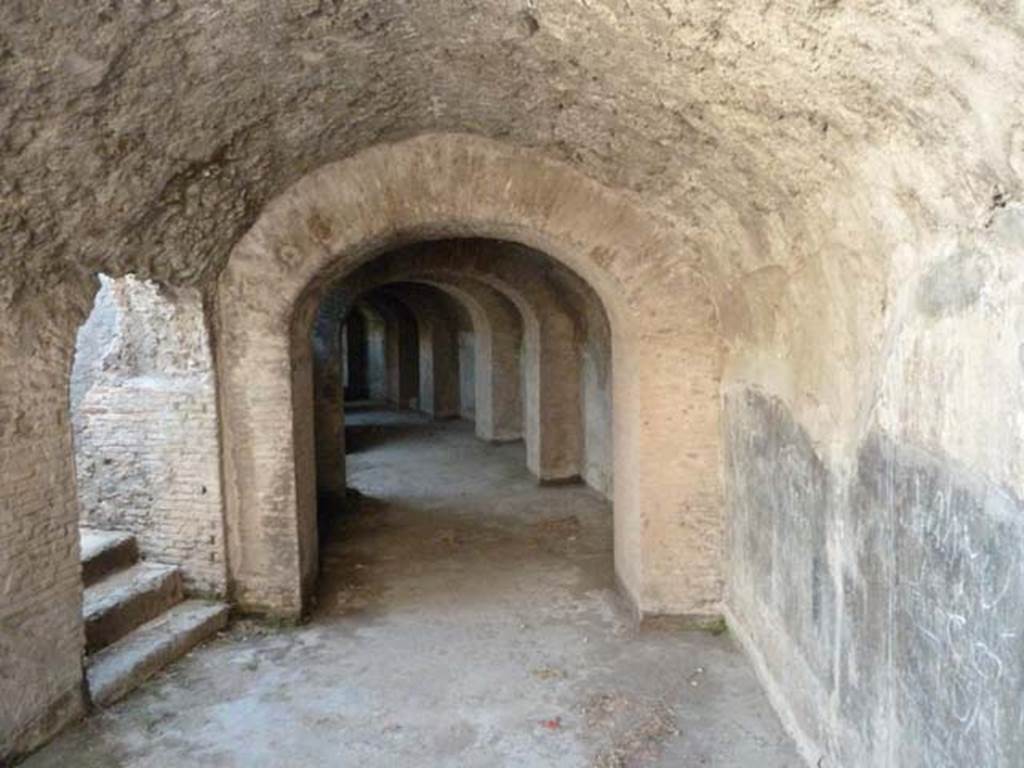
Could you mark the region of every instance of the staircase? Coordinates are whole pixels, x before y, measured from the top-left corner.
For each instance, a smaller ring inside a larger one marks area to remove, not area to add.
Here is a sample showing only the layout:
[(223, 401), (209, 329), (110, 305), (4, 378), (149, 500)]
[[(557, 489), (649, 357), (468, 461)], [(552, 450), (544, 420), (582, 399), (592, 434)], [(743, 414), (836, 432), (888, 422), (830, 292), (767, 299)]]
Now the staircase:
[(86, 678), (93, 703), (101, 707), (113, 703), (161, 668), (179, 657), (226, 625), (229, 608), (223, 603), (183, 598), (181, 570), (175, 566), (140, 561), (136, 541), (131, 534), (82, 528), (81, 532), (82, 570), (85, 588), (83, 605), (87, 658)]

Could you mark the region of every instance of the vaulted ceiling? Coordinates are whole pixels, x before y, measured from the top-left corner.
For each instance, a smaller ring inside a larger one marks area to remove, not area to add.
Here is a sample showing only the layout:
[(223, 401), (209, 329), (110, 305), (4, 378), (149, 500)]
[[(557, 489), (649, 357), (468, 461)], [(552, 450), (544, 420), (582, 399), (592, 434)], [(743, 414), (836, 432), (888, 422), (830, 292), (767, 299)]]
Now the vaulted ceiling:
[(485, 135), (565, 161), (606, 184), (628, 190), (639, 205), (663, 214), (728, 285), (771, 264), (793, 273), (826, 250), (860, 270), (872, 270), (890, 245), (923, 230), (983, 222), (987, 208), (1018, 194), (1024, 155), (1022, 12), (1012, 3), (786, 0), (743, 3), (617, 0), (371, 0), (231, 0), (109, 0), (95, 3), (13, 0), (0, 5), (0, 301), (9, 301), (25, 287), (46, 285), (74, 270), (132, 272), (172, 282), (197, 283), (210, 278), (267, 201), (309, 171), (373, 144), (428, 132), (465, 132)]

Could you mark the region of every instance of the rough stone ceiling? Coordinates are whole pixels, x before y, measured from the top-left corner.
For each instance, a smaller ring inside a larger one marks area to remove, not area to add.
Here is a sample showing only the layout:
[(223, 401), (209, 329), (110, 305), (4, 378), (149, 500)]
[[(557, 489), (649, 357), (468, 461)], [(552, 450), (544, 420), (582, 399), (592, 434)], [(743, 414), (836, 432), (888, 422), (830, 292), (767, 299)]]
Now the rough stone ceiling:
[(539, 150), (635, 196), (638, 203), (666, 216), (727, 280), (769, 264), (804, 258), (794, 242), (835, 237), (871, 250), (884, 235), (843, 233), (843, 226), (882, 231), (892, 241), (941, 222), (964, 227), (983, 219), (988, 206), (1019, 194), (1024, 162), (1024, 51), (1021, 9), (1014, 3), (787, 0), (741, 3), (620, 0), (375, 0), (364, 2), (333, 0), (115, 0), (77, 4), (59, 0), (10, 0), (0, 5), (0, 302), (64, 276), (68, 266), (191, 284), (210, 278), (268, 199), (311, 170), (376, 143), (437, 131), (473, 132)]

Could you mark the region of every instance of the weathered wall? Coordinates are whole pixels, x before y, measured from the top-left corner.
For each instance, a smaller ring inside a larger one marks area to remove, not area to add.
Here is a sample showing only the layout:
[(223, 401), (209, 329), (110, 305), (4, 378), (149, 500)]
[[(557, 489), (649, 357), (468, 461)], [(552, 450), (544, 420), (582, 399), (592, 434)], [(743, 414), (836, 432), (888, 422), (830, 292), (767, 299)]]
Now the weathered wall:
[(77, 325), (86, 318), (95, 287), (82, 279), (48, 285), (45, 296), (19, 295), (15, 300), (0, 287), (0, 539), (0, 763), (42, 742), (83, 711), (82, 666), (84, 639), (82, 623), (82, 586), (79, 559), (78, 510), (75, 495), (68, 388)]
[(129, 531), (135, 534), (144, 557), (182, 566), (186, 587), (190, 592), (223, 595), (226, 590), (225, 548), (221, 502), (220, 459), (213, 363), (202, 298), (196, 290), (182, 289), (169, 290), (128, 277), (118, 280), (103, 279), (93, 312), (79, 332), (72, 378), (72, 406), (79, 505), (82, 523), (97, 528)]
[(907, 766), (1018, 765), (1024, 748), (1024, 521), (1022, 468), (1024, 297), (1024, 206), (1001, 206), (975, 228), (922, 243), (922, 252), (902, 252), (886, 285), (874, 386), (866, 391), (862, 432), (824, 444), (795, 417), (791, 402), (748, 381), (728, 388), (724, 398), (729, 508), (729, 605), (736, 625), (753, 649), (782, 710), (802, 734), (811, 759), (824, 754), (826, 764)]

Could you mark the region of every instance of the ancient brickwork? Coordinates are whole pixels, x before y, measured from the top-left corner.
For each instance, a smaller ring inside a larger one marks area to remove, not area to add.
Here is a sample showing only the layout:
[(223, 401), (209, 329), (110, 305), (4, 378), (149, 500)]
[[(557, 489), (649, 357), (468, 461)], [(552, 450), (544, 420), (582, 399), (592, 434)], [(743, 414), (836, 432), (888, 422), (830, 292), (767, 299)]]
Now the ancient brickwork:
[[(703, 619), (714, 617), (721, 606), (721, 511), (718, 481), (719, 438), (716, 395), (720, 362), (711, 298), (698, 274), (684, 267), (650, 280), (658, 262), (681, 251), (674, 232), (632, 206), (628, 200), (559, 164), (473, 137), (439, 134), (379, 148), (315, 172), (280, 197), (238, 245), (217, 286), (218, 375), (225, 420), (226, 511), (233, 576), (244, 605), (293, 616), (300, 612), (315, 570), (316, 533), (313, 484), (299, 474), (312, 464), (313, 441), (310, 411), (309, 336), (319, 300), (337, 280), (358, 267), (368, 254), (399, 245), (410, 238), (477, 237), (519, 242), (562, 263), (590, 285), (607, 312), (613, 338), (616, 558), (617, 575), (640, 610), (647, 613), (676, 612)], [(545, 336), (537, 361), (541, 375), (534, 400), (525, 399), (528, 424), (531, 406), (541, 409), (550, 440), (540, 440), (537, 453), (556, 479), (579, 473), (580, 386), (575, 358), (576, 326), (564, 310), (524, 330)], [(510, 283), (522, 286), (525, 275), (518, 274)]]
[(83, 524), (98, 528), (134, 532), (144, 558), (182, 566), (187, 590), (194, 593), (222, 595), (226, 593), (226, 569), (221, 502), (219, 440), (212, 359), (201, 296), (195, 291), (180, 289), (172, 293), (147, 282), (126, 278), (116, 281), (106, 280), (92, 315), (79, 334), (78, 351), (73, 378), (72, 397), (79, 502)]
[(46, 297), (24, 297), (10, 308), (0, 303), (0, 467), (4, 468), (0, 488), (0, 764), (9, 755), (34, 747), (82, 712), (82, 665), (84, 638), (82, 622), (82, 585), (79, 562), (78, 511), (75, 496), (71, 429), (68, 405), (68, 383), (74, 349), (74, 330), (88, 311), (93, 286), (82, 284), (52, 286)]

